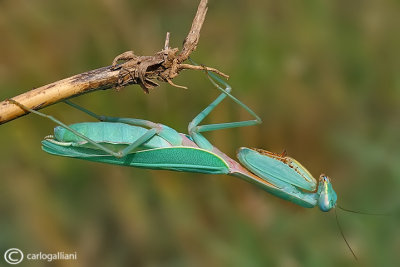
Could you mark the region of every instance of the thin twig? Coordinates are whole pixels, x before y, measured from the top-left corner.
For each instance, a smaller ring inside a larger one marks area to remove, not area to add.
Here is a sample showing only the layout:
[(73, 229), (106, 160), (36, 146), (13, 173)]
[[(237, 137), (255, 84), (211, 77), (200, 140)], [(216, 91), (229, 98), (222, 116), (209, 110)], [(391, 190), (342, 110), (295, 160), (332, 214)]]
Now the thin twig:
[(188, 59), (191, 53), (196, 49), (200, 36), (200, 32), (205, 19), (205, 18), (208, 8), (207, 6), (208, 2), (207, 0), (201, 0), (201, 1), (198, 7), (197, 12), (194, 19), (190, 30), (187, 36), (184, 41), (182, 50), (179, 55), (178, 58), (178, 62), (181, 63)]
[[(132, 84), (139, 84), (147, 94), (151, 88), (158, 86), (155, 80), (168, 83), (176, 87), (185, 88), (184, 86), (180, 86), (173, 83), (172, 79), (178, 76), (179, 72), (184, 69), (201, 70), (205, 68), (181, 63), (189, 58), (190, 54), (195, 50), (199, 39), (200, 33), (207, 11), (207, 6), (208, 0), (201, 0), (194, 18), (191, 29), (184, 41), (182, 51), (178, 54), (178, 48), (169, 48), (170, 33), (167, 34), (163, 50), (156, 53), (152, 56), (140, 56), (136, 55), (131, 51), (126, 52), (116, 57), (111, 66), (100, 68), (83, 73), (46, 85), (37, 88), (12, 98), (14, 100), (31, 109), (37, 110), (64, 100), (90, 92), (115, 88), (119, 89)], [(0, 102), (0, 125), (26, 114), (28, 113), (6, 99), (5, 101)], [(215, 72), (225, 77), (228, 77), (216, 69), (207, 67), (207, 70)], [(123, 63), (117, 64), (122, 59)]]
[[(111, 70), (111, 66), (108, 66), (83, 73), (34, 89), (14, 97), (12, 98), (16, 101), (31, 109), (38, 110), (42, 108), (53, 104), (63, 100), (97, 90), (105, 89), (109, 89), (117, 86), (118, 84), (119, 71)], [(0, 124), (3, 124), (28, 113), (16, 105), (6, 100), (1, 102), (0, 103)]]
[(201, 66), (188, 64), (182, 64), (184, 63), (180, 64), (179, 65), (179, 69), (185, 69), (209, 71), (213, 72), (223, 77), (228, 78), (229, 78), (229, 76), (214, 68), (205, 66)]

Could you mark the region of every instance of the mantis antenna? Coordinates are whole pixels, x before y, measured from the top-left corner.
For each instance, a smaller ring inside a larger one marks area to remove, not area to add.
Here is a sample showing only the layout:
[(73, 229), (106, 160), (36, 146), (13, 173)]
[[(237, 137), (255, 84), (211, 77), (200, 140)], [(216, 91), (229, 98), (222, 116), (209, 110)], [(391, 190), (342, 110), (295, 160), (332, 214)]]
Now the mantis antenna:
[(338, 208), (346, 212), (359, 214), (364, 215), (382, 216), (391, 216), (394, 214), (388, 213), (370, 213), (359, 211), (351, 210), (346, 208), (340, 207), (342, 206), (337, 205)]
[(337, 224), (338, 227), (342, 237), (344, 240), (347, 246), (351, 252), (354, 257), (357, 262), (358, 260), (358, 259), (355, 253), (351, 247), (345, 236), (341, 226), (339, 222), (337, 212), (335, 208), (334, 210), (335, 212), (335, 216)]
[[(359, 211), (352, 210), (345, 208), (344, 208), (339, 205), (336, 207), (346, 212), (359, 214), (364, 215), (383, 216), (392, 216), (392, 214), (388, 213), (370, 213)], [(338, 217), (336, 209), (335, 210), (335, 216), (338, 227), (342, 237), (344, 240), (347, 246), (353, 255), (356, 261), (358, 261), (358, 259), (355, 253), (351, 247), (349, 243), (345, 237), (344, 233), (338, 219)]]

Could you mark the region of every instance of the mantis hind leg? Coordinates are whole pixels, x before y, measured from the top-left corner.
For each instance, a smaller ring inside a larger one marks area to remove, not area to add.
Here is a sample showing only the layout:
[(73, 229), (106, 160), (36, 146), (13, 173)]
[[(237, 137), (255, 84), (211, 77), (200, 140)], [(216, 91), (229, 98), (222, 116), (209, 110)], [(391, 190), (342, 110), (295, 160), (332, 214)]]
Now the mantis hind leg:
[[(197, 145), (202, 148), (209, 150), (211, 150), (213, 147), (205, 137), (200, 134), (202, 132), (213, 131), (215, 130), (232, 128), (250, 126), (260, 124), (262, 121), (258, 115), (242, 102), (235, 97), (230, 93), (232, 89), (230, 85), (211, 72), (207, 72), (208, 78), (216, 88), (222, 92), (215, 100), (195, 117), (189, 124), (188, 129), (189, 133)], [(248, 113), (255, 118), (252, 120), (248, 120), (244, 121), (223, 123), (203, 125), (199, 125), (205, 117), (207, 117), (215, 107), (221, 103), (226, 97), (230, 98), (236, 103), (245, 109)], [(226, 88), (222, 88), (221, 85), (225, 87)]]
[(109, 116), (99, 115), (79, 105), (68, 100), (64, 100), (63, 102), (89, 115), (90, 116), (95, 118), (100, 121), (109, 122), (118, 122), (136, 126), (139, 126), (149, 128), (156, 128), (160, 126), (162, 124), (155, 123), (147, 120), (130, 118), (111, 117)]
[[(12, 99), (8, 99), (9, 102), (14, 104), (18, 106), (26, 112), (30, 112), (45, 118), (49, 119), (57, 124), (78, 136), (94, 146), (112, 156), (119, 158), (123, 157), (150, 139), (155, 135), (160, 132), (160, 128), (152, 128), (145, 132), (144, 134), (131, 144), (125, 148), (117, 152), (111, 150), (105, 146), (91, 139), (84, 135), (50, 115), (45, 114), (35, 110), (31, 109), (16, 101)], [(79, 107), (78, 109), (87, 111), (91, 113), (91, 112), (77, 105), (75, 105)], [(144, 123), (149, 122), (142, 120), (138, 120)], [(158, 124), (152, 123), (156, 126)], [(134, 120), (136, 119), (131, 119)]]
[(181, 137), (178, 132), (171, 128), (165, 125), (147, 120), (131, 118), (127, 118), (113, 117), (108, 116), (98, 115), (91, 111), (87, 110), (87, 109), (67, 100), (64, 100), (65, 103), (93, 117), (101, 121), (108, 122), (122, 123), (135, 126), (138, 126), (150, 129), (155, 129), (156, 131), (155, 133), (166, 140), (172, 145), (181, 145), (182, 141)]
[(8, 99), (9, 102), (14, 104), (18, 106), (22, 109), (27, 112), (30, 112), (45, 118), (49, 119), (57, 124), (62, 127), (70, 131), (81, 138), (103, 151), (107, 153), (116, 157), (120, 156), (119, 155), (119, 154), (98, 143), (82, 134), (50, 115), (45, 114), (35, 110), (31, 109), (16, 101), (12, 99)]

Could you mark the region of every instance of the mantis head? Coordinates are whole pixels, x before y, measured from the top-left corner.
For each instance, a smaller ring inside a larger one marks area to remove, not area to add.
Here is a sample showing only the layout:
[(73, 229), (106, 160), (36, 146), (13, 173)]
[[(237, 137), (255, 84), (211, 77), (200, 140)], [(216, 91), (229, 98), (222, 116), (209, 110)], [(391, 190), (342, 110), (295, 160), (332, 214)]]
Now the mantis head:
[(336, 206), (337, 196), (336, 192), (334, 191), (331, 183), (329, 177), (324, 174), (321, 174), (319, 178), (319, 184), (317, 193), (319, 197), (318, 196), (317, 204), (321, 211), (326, 212), (330, 210)]

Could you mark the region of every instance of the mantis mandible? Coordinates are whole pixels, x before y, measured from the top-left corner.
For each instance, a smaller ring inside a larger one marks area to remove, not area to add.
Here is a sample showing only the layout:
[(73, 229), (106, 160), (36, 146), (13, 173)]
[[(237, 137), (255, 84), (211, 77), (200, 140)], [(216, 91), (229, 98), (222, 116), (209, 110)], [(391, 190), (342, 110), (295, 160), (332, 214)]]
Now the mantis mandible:
[[(141, 119), (100, 116), (86, 109), (66, 100), (65, 103), (80, 110), (102, 122), (86, 122), (74, 124), (68, 126), (53, 117), (28, 108), (11, 99), (9, 101), (19, 106), (25, 110), (50, 119), (59, 125), (54, 130), (54, 135), (47, 136), (42, 142), (42, 149), (50, 154), (87, 160), (97, 162), (152, 169), (217, 174), (226, 174), (245, 180), (278, 197), (292, 202), (303, 207), (311, 208), (317, 206), (325, 212), (335, 207), (337, 198), (327, 175), (321, 174), (318, 183), (308, 170), (297, 161), (283, 154), (277, 154), (263, 150), (242, 147), (238, 150), (237, 157), (241, 164), (229, 157), (214, 146), (202, 135), (203, 132), (261, 124), (261, 119), (252, 110), (231, 94), (231, 87), (224, 81), (212, 73), (208, 73), (209, 79), (222, 93), (190, 122), (188, 128), (188, 134), (183, 134), (165, 125)], [(212, 111), (219, 104), (227, 97), (230, 98), (247, 111), (255, 119), (244, 121), (203, 125), (199, 125)]]

